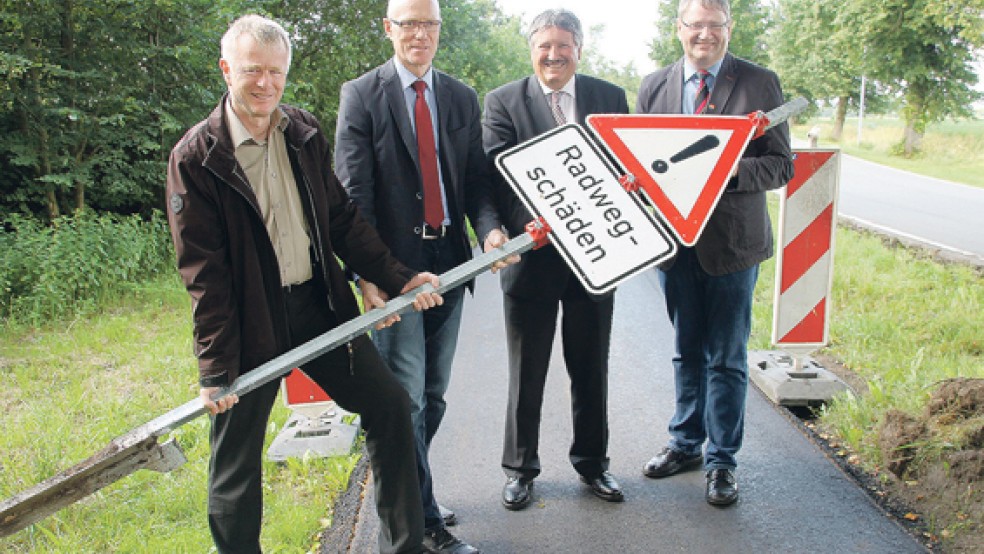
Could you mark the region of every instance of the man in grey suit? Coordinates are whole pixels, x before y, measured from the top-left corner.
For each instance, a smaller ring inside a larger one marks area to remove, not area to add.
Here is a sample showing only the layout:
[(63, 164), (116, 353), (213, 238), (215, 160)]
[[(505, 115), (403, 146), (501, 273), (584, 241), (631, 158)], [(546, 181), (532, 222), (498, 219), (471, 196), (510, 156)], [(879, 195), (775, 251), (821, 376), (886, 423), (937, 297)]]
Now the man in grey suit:
[[(508, 478), (501, 496), (506, 509), (521, 510), (532, 501), (533, 480), (541, 471), (538, 447), (543, 394), (559, 308), (563, 307), (561, 327), (565, 363), (570, 377), (574, 434), (568, 457), (581, 478), (599, 498), (615, 502), (624, 500), (621, 488), (608, 469), (607, 381), (610, 338), (614, 301), (612, 293), (602, 298), (591, 298), (552, 245), (524, 254), (520, 262), (504, 269), (501, 276), (509, 358), (509, 389), (502, 466)], [(583, 123), (586, 116), (596, 113), (628, 113), (625, 92), (614, 84), (576, 73), (584, 36), (577, 16), (566, 10), (546, 10), (531, 22), (528, 37), (534, 74), (496, 89), (486, 95), (483, 125), (483, 143), (490, 162), (503, 151), (566, 122)], [(521, 234), (532, 216), (500, 177), (496, 189), (500, 212), (510, 236)]]
[[(394, 58), (342, 86), (336, 133), (335, 166), (337, 175), (365, 219), (372, 223), (397, 259), (409, 267), (440, 274), (470, 259), (471, 253), (465, 218), (469, 219), (478, 236), (498, 246), (506, 240), (490, 197), (490, 174), (482, 149), (480, 111), (476, 91), (432, 66), (441, 31), (440, 8), (436, 0), (390, 0), (383, 23), (394, 48)], [(410, 396), (417, 444), (417, 462), (425, 522), (424, 546), (431, 552), (467, 554), (478, 550), (458, 540), (445, 528), (454, 522), (453, 512), (442, 511), (434, 496), (428, 450), (446, 411), (444, 395), (448, 387), (461, 318), (464, 286), (444, 293), (444, 304), (426, 315), (414, 313), (403, 316), (401, 324), (375, 332), (372, 340)], [(382, 306), (387, 297), (376, 284), (361, 278), (359, 282), (366, 308)]]
[[(788, 127), (783, 123), (750, 142), (697, 243), (691, 248), (680, 248), (675, 258), (659, 267), (659, 275), (669, 317), (675, 328), (675, 355), (673, 360), (676, 389), (675, 413), (669, 423), (669, 444), (643, 467), (646, 477), (660, 478), (703, 465), (706, 479), (705, 500), (712, 505), (727, 506), (737, 501), (736, 455), (741, 445), (748, 374), (747, 345), (751, 328), (752, 300), (760, 263), (773, 255), (773, 239), (764, 192), (784, 186), (793, 174)], [(776, 73), (727, 53), (732, 26), (728, 0), (680, 0), (676, 30), (685, 54), (679, 61), (644, 78), (638, 98), (637, 113), (743, 115), (756, 111), (769, 111), (784, 102)]]

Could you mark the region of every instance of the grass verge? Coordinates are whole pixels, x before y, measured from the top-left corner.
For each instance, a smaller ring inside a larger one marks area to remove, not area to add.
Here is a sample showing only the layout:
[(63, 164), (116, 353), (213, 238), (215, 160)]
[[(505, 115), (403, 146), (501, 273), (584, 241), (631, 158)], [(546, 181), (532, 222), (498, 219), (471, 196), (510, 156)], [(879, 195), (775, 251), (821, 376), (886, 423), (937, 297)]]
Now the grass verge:
[[(0, 411), (5, 425), (0, 438), (0, 498), (6, 499), (64, 470), (102, 449), (110, 440), (197, 396), (197, 370), (191, 351), (191, 321), (187, 294), (175, 277), (139, 286), (99, 313), (37, 329), (7, 327), (0, 339)], [(142, 470), (2, 541), (4, 552), (106, 553), (111, 552), (208, 552), (213, 548), (206, 521), (206, 483), (209, 447), (207, 418), (201, 417), (174, 431), (189, 461), (167, 475)], [(358, 455), (326, 459), (293, 459), (283, 465), (264, 461), (265, 497), (263, 547), (266, 553), (297, 553), (314, 551), (319, 531), (328, 524), (325, 508), (344, 487)], [(267, 432), (267, 447), (290, 414), (281, 402), (276, 403)]]

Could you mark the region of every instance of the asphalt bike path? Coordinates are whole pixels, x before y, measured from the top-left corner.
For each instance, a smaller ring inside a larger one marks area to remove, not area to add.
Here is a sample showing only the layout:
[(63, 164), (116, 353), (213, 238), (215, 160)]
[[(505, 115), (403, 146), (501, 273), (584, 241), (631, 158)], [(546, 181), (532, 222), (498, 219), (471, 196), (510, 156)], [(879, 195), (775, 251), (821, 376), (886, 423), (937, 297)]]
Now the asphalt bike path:
[[(444, 422), (432, 445), (431, 458), (437, 500), (457, 513), (458, 523), (450, 531), (488, 554), (526, 553), (815, 552), (915, 553), (927, 551), (880, 508), (751, 383), (748, 390), (744, 445), (738, 457), (739, 502), (722, 509), (704, 502), (704, 472), (697, 470), (654, 481), (642, 475), (643, 464), (667, 443), (666, 425), (673, 411), (672, 329), (666, 317), (655, 269), (628, 280), (617, 291), (610, 361), (609, 408), (611, 471), (622, 486), (627, 500), (611, 504), (593, 496), (589, 488), (581, 483), (566, 457), (571, 438), (569, 383), (558, 338), (554, 344), (543, 409), (540, 454), (543, 470), (535, 482), (533, 504), (517, 513), (503, 508), (500, 497), (505, 478), (499, 465), (506, 399), (507, 373), (503, 318), (498, 277), (487, 273), (478, 278), (475, 296), (467, 296)], [(337, 516), (335, 525), (352, 525), (351, 553), (376, 553), (376, 521), (370, 479), (355, 485), (366, 487), (352, 522)]]

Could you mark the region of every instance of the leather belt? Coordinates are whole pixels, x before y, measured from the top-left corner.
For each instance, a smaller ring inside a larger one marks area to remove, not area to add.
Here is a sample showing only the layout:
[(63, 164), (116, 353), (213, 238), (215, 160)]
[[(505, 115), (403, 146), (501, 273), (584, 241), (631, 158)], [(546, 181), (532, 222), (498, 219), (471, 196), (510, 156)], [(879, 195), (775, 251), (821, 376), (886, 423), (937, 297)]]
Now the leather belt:
[(289, 294), (293, 292), (297, 292), (299, 290), (313, 285), (313, 279), (308, 279), (310, 280), (300, 283), (295, 283), (286, 285), (282, 288), (285, 294)]
[(422, 229), (422, 238), (425, 240), (433, 240), (443, 238), (447, 235), (448, 226), (442, 224), (439, 228), (434, 228), (425, 223)]

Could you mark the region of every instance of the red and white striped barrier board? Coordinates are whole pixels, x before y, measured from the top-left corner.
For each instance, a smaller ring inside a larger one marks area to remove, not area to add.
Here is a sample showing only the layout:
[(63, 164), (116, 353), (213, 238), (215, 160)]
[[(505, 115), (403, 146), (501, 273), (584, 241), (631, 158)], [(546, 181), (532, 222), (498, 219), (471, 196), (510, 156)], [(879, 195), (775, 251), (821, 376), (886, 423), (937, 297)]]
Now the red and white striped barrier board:
[(840, 150), (820, 149), (794, 150), (795, 175), (781, 195), (778, 240), (781, 247), (777, 258), (772, 343), (780, 347), (793, 347), (801, 350), (818, 348), (827, 345), (830, 308), (830, 294), (833, 272), (834, 235), (836, 228), (836, 209), (840, 168)]
[(311, 404), (316, 404), (320, 405), (330, 402), (331, 399), (324, 390), (299, 369), (295, 368), (287, 376), (282, 382), (282, 390), (284, 401), (288, 408), (296, 408), (302, 405)]

